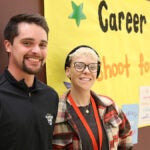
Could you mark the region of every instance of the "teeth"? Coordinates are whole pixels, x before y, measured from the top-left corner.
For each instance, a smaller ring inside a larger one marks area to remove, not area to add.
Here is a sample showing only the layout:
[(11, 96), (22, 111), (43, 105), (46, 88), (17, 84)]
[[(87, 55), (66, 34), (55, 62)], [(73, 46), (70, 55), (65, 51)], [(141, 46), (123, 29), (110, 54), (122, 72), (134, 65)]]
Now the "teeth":
[(30, 61), (38, 62), (40, 60), (37, 58), (29, 58)]
[(85, 78), (81, 78), (81, 80), (88, 81), (91, 79)]

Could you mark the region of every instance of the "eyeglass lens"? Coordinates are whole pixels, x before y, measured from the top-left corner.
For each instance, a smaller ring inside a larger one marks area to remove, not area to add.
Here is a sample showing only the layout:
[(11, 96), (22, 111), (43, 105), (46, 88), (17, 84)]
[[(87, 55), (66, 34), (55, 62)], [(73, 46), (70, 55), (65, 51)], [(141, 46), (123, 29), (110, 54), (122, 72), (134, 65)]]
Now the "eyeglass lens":
[(97, 63), (93, 63), (89, 64), (88, 65), (82, 62), (76, 62), (75, 61), (74, 66), (76, 70), (77, 71), (81, 72), (81, 71), (85, 70), (86, 67), (88, 67), (89, 71), (92, 72), (97, 72), (98, 66), (98, 64)]

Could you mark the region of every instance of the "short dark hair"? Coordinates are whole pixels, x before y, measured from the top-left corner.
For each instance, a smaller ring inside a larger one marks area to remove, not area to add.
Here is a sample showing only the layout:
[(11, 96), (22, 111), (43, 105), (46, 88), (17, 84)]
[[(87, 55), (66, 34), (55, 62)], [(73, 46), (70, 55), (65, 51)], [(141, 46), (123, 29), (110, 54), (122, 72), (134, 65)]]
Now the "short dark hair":
[(7, 40), (8, 40), (13, 44), (14, 39), (18, 34), (18, 24), (22, 22), (31, 23), (33, 23), (40, 26), (41, 27), (46, 31), (47, 35), (48, 38), (49, 29), (48, 25), (45, 19), (42, 15), (38, 14), (30, 14), (22, 13), (24, 14), (19, 14), (12, 17), (11, 17), (4, 30), (4, 39)]

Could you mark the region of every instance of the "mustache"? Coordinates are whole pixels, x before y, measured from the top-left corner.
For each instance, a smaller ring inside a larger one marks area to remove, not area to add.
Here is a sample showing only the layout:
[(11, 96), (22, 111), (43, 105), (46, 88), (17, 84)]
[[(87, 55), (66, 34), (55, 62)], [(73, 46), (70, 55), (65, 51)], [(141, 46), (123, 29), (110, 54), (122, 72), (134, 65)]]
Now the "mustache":
[(45, 60), (45, 58), (39, 55), (26, 55), (25, 54), (24, 59), (29, 59), (30, 58), (35, 59), (39, 59), (41, 61)]

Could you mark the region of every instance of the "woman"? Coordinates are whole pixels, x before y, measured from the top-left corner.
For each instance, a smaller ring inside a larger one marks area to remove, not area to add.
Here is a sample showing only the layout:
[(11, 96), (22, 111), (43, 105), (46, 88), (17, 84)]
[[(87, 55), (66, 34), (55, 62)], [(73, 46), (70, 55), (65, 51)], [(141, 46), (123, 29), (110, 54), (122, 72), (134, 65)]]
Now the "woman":
[(100, 71), (100, 60), (99, 56), (96, 51), (92, 48), (86, 45), (82, 45), (73, 49), (68, 55), (66, 59), (65, 66), (65, 71), (67, 76), (71, 82), (71, 88), (60, 98), (58, 112), (55, 125), (53, 137), (53, 149), (56, 150), (58, 149), (73, 150), (128, 150), (132, 149), (132, 141), (131, 139), (132, 133), (130, 125), (125, 115), (116, 105), (110, 98), (96, 94), (95, 92), (91, 90), (92, 85), (95, 83), (96, 79), (99, 75)]

